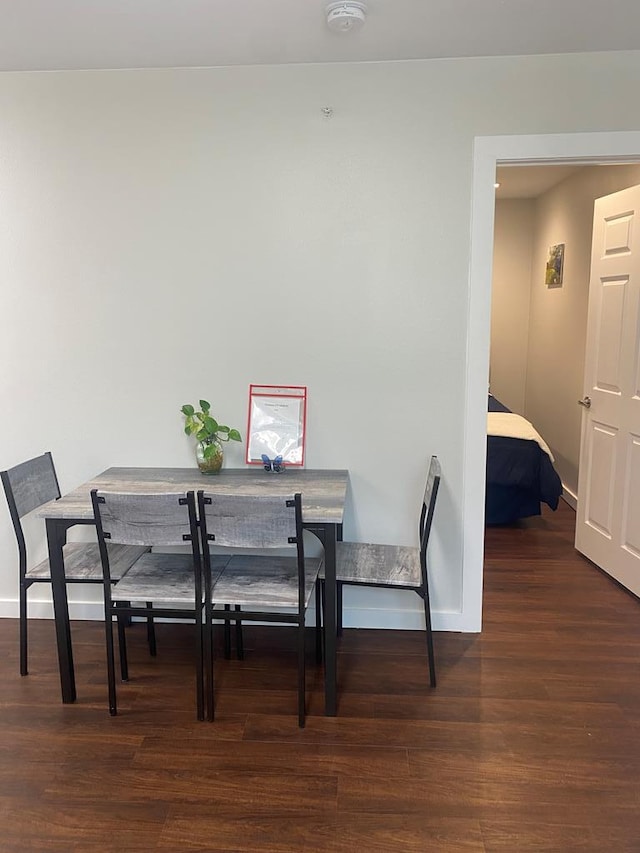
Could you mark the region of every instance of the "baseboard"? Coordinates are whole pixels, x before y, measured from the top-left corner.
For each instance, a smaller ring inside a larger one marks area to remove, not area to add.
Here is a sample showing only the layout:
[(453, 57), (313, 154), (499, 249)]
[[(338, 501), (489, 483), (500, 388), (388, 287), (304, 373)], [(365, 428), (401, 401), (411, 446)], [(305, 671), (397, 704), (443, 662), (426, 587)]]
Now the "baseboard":
[(576, 494), (572, 491), (563, 483), (563, 492), (561, 496), (564, 501), (575, 511), (577, 511), (577, 503), (578, 499)]
[[(345, 628), (366, 628), (400, 630), (424, 630), (424, 611), (420, 608), (413, 610), (400, 609), (344, 608), (343, 615), (343, 624)], [(434, 631), (455, 632), (477, 632), (465, 620), (462, 613), (458, 612), (434, 611), (432, 615), (432, 626)]]
[[(343, 613), (343, 627), (402, 630), (424, 630), (424, 614), (421, 607), (411, 609), (363, 607), (345, 607)], [(454, 632), (476, 632), (460, 612), (435, 611), (432, 616), (433, 629), (437, 631)], [(75, 620), (102, 621), (103, 616), (102, 602), (69, 602), (70, 619)], [(53, 610), (51, 601), (29, 601), (29, 619), (53, 619)], [(18, 600), (0, 600), (0, 618), (19, 618)], [(309, 623), (313, 624), (315, 620), (314, 611), (311, 607), (308, 615)]]
[[(69, 616), (73, 620), (101, 621), (103, 617), (103, 606), (101, 602), (69, 602)], [(28, 615), (30, 619), (53, 619), (53, 606), (51, 601), (29, 600), (28, 605)], [(0, 618), (19, 618), (19, 602), (15, 600), (0, 600)]]

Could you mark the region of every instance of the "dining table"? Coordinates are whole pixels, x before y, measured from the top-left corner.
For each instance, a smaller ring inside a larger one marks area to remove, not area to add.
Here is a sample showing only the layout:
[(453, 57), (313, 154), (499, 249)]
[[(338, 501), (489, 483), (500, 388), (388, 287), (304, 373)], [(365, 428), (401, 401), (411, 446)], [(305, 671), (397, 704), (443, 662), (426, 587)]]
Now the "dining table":
[(324, 547), (326, 598), (324, 618), (325, 715), (336, 716), (337, 706), (336, 602), (336, 542), (342, 538), (342, 527), (349, 479), (347, 470), (315, 469), (288, 467), (279, 474), (256, 466), (244, 468), (223, 468), (218, 474), (203, 474), (195, 468), (135, 467), (111, 467), (56, 500), (43, 505), (37, 513), (45, 519), (51, 575), (52, 593), (62, 700), (66, 704), (75, 702), (77, 697), (63, 552), (69, 529), (77, 525), (95, 525), (90, 494), (92, 489), (139, 494), (197, 491), (203, 489), (212, 494), (288, 496), (300, 492), (302, 499), (303, 525), (320, 539)]

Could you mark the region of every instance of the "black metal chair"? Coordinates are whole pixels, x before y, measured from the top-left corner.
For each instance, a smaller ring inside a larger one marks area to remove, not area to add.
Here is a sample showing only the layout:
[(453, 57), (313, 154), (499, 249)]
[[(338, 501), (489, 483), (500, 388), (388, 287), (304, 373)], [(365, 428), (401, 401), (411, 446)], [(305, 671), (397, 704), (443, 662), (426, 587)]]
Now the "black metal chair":
[[(424, 607), (427, 647), (431, 686), (436, 687), (436, 677), (427, 565), (427, 549), (441, 476), (441, 466), (436, 456), (432, 455), (419, 520), (419, 547), (343, 542), (337, 542), (336, 564), (338, 633), (342, 634), (343, 589), (344, 585), (353, 585), (410, 590), (418, 594), (423, 602)], [(321, 608), (317, 608), (316, 613), (319, 620)], [(324, 581), (321, 574), (321, 583), (324, 588)]]
[[(124, 680), (128, 679), (126, 643), (121, 617), (145, 616), (146, 609), (135, 605), (136, 600), (153, 603), (155, 617), (193, 621), (196, 668), (196, 699), (198, 719), (204, 719), (203, 666), (203, 584), (194, 492), (147, 494), (113, 493), (101, 490), (92, 490), (91, 495), (102, 561), (109, 700), (110, 715), (117, 714), (114, 654), (113, 618), (117, 618), (119, 647)], [(116, 586), (112, 586), (110, 548), (113, 542), (121, 544), (157, 547), (170, 547), (190, 545), (190, 553), (166, 553), (148, 552), (142, 556)], [(226, 564), (228, 558), (212, 559), (213, 573)]]
[[(297, 630), (298, 676), (298, 723), (304, 727), (306, 713), (305, 690), (305, 617), (323, 561), (321, 557), (305, 557), (300, 493), (286, 497), (219, 495), (198, 491), (198, 501), (205, 585), (205, 620), (208, 636), (205, 642), (205, 664), (208, 718), (214, 718), (213, 649), (213, 625), (214, 621), (237, 622), (240, 614), (242, 621), (276, 622), (295, 625)], [(269, 550), (286, 549), (291, 554), (233, 554), (219, 576), (212, 568), (211, 544), (231, 549), (248, 548)]]
[[(23, 518), (49, 501), (59, 499), (61, 494), (51, 452), (46, 453), (0, 472), (16, 537), (19, 556), (19, 613), (20, 635), (20, 673), (24, 676), (28, 674), (28, 624), (27, 592), (32, 585), (40, 583), (52, 583), (48, 558), (30, 567), (22, 522)], [(103, 583), (103, 575), (98, 543), (67, 543), (63, 550), (66, 583)], [(148, 549), (143, 547), (118, 545), (110, 548), (111, 576), (114, 583), (120, 580), (130, 568)], [(148, 626), (150, 644), (154, 653), (153, 625), (149, 619)]]

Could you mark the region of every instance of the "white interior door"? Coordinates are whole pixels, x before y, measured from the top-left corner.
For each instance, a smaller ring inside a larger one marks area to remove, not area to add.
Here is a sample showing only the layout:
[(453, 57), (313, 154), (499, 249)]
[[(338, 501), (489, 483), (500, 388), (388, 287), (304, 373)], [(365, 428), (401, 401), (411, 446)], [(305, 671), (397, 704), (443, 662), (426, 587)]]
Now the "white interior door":
[(634, 593), (640, 596), (640, 185), (595, 200), (591, 265), (583, 408), (575, 546), (578, 550)]

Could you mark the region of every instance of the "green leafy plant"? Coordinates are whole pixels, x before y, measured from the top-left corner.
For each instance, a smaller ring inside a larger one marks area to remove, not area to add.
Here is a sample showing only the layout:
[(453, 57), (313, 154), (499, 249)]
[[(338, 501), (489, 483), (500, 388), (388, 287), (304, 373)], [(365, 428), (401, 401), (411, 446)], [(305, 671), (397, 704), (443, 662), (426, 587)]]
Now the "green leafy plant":
[(236, 429), (218, 423), (216, 419), (210, 415), (210, 403), (205, 400), (199, 400), (200, 410), (196, 411), (193, 405), (187, 404), (182, 406), (181, 411), (185, 418), (184, 432), (188, 435), (195, 435), (196, 439), (204, 445), (203, 452), (206, 460), (218, 452), (216, 442), (225, 442), (230, 440), (242, 442), (241, 433)]

